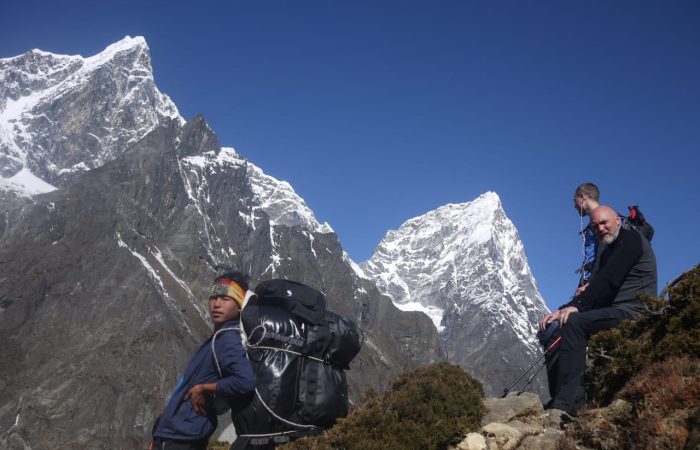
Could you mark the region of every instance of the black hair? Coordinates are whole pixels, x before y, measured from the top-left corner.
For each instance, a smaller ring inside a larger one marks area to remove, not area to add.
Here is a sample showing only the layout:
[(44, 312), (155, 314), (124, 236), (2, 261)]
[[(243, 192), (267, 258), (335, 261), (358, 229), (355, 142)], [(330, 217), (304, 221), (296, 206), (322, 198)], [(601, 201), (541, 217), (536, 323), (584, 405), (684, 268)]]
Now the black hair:
[(250, 276), (242, 272), (238, 271), (228, 271), (219, 275), (214, 279), (214, 284), (221, 279), (229, 279), (235, 281), (244, 291), (248, 290), (250, 280)]

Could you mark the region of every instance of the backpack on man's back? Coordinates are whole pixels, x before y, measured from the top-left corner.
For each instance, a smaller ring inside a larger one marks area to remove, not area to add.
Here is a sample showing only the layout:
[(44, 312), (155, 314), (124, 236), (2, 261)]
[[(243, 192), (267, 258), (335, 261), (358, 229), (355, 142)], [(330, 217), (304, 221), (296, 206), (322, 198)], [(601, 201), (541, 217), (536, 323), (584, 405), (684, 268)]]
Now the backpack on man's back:
[(632, 229), (638, 232), (650, 242), (652, 241), (654, 234), (654, 229), (645, 218), (637, 205), (628, 206), (629, 216), (621, 216), (622, 226), (628, 229)]
[(265, 450), (299, 437), (319, 434), (333, 425), (338, 418), (346, 416), (349, 410), (348, 387), (345, 371), (362, 346), (364, 339), (363, 333), (353, 321), (327, 310), (325, 294), (303, 284), (288, 280), (274, 279), (260, 282), (241, 313), (241, 326), (247, 337), (247, 354), (256, 377), (256, 395), (249, 404), (232, 418), (238, 437), (231, 449), (238, 450), (253, 448)]

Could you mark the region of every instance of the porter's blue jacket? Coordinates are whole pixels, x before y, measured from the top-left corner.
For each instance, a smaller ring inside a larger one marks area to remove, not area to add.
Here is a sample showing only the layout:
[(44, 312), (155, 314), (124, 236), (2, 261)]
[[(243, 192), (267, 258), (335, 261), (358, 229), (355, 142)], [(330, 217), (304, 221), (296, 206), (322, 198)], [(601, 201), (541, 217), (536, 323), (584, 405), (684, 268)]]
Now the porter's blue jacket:
[[(209, 438), (217, 427), (217, 417), (212, 407), (212, 401), (208, 402), (207, 416), (201, 416), (194, 411), (190, 400), (183, 400), (186, 394), (194, 385), (218, 382), (216, 396), (225, 399), (233, 411), (244, 406), (244, 398), (255, 389), (255, 378), (250, 364), (243, 349), (239, 332), (225, 330), (229, 328), (240, 328), (239, 320), (233, 320), (223, 324), (219, 331), (203, 342), (190, 361), (184, 373), (178, 382), (153, 432), (153, 436), (168, 439), (192, 441)], [(212, 339), (215, 335), (216, 354), (223, 376), (219, 377), (212, 351)]]

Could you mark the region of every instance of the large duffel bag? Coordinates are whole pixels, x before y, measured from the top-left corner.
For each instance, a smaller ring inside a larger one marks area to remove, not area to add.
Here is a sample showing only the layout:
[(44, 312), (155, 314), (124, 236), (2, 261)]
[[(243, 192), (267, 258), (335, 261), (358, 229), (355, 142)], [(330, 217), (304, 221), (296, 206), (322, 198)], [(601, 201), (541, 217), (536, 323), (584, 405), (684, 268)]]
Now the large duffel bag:
[(256, 448), (261, 450), (300, 436), (318, 433), (333, 425), (337, 419), (348, 414), (348, 389), (344, 371), (359, 351), (363, 340), (362, 333), (354, 322), (326, 309), (326, 299), (324, 294), (300, 283), (286, 280), (268, 280), (258, 285), (241, 313), (241, 326), (247, 337), (247, 353), (256, 377), (256, 395), (250, 405), (233, 418), (238, 437), (232, 449)]

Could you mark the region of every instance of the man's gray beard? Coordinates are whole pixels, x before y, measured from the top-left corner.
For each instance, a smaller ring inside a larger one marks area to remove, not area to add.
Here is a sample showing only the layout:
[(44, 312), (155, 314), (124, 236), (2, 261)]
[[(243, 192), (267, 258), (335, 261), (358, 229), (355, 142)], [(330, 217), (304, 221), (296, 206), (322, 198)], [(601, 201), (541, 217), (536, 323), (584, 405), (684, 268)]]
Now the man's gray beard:
[(616, 240), (619, 235), (619, 229), (615, 231), (616, 232), (610, 234), (603, 237), (603, 241), (606, 245), (610, 245), (611, 244)]

